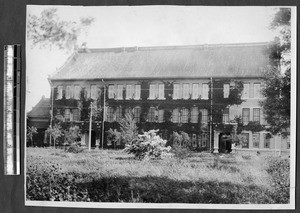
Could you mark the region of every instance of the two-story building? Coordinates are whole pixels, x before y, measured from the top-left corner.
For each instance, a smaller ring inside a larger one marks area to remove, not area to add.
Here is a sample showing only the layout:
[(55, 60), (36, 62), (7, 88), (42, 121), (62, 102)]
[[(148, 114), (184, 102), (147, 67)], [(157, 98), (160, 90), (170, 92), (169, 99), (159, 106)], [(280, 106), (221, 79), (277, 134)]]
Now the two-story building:
[[(118, 122), (128, 112), (132, 112), (140, 130), (159, 129), (162, 137), (169, 140), (173, 132), (185, 132), (189, 134), (194, 146), (200, 149), (212, 149), (216, 152), (230, 149), (223, 140), (228, 132), (224, 129), (217, 128), (213, 118), (217, 107), (221, 108), (221, 122), (224, 126), (232, 124), (239, 117), (245, 127), (249, 122), (264, 126), (265, 124), (263, 113), (259, 103), (263, 99), (261, 92), (263, 70), (269, 65), (269, 58), (265, 53), (266, 43), (247, 43), (241, 44), (202, 45), (186, 46), (150, 47), (139, 47), (96, 49), (78, 49), (54, 75), (49, 78), (52, 89), (52, 98), (53, 118), (59, 117), (71, 122), (73, 121), (83, 126), (83, 132), (82, 141), (88, 142), (89, 134), (87, 117), (83, 118), (83, 110), (88, 111), (82, 102), (82, 98), (96, 100), (106, 106), (103, 111), (104, 115), (100, 122), (93, 122), (91, 134), (92, 147), (98, 138), (104, 147), (108, 146), (106, 136), (101, 134), (109, 129), (118, 127)], [(248, 150), (262, 150), (271, 151), (276, 149), (283, 150), (289, 150), (289, 140), (280, 136), (267, 137), (267, 133), (263, 131), (243, 130), (242, 134), (244, 139), (241, 149)], [(242, 84), (242, 102), (237, 104), (229, 100), (236, 89), (238, 83)], [(102, 127), (102, 120), (104, 120), (104, 131), (100, 131)], [(217, 81), (222, 87), (214, 87)]]

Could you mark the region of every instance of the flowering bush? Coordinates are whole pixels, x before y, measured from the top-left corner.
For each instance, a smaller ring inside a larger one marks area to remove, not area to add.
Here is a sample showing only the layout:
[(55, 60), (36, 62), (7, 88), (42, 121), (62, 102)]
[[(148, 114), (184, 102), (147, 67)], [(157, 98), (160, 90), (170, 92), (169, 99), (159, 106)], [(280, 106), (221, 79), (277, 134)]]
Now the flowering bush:
[(172, 157), (174, 155), (169, 151), (171, 151), (171, 147), (170, 146), (166, 147), (166, 145), (167, 141), (159, 137), (161, 136), (156, 135), (157, 130), (151, 130), (147, 132), (146, 132), (142, 135), (138, 135), (137, 139), (132, 140), (131, 143), (126, 144), (124, 151), (129, 154), (134, 154), (135, 158), (147, 160), (152, 159), (159, 159)]

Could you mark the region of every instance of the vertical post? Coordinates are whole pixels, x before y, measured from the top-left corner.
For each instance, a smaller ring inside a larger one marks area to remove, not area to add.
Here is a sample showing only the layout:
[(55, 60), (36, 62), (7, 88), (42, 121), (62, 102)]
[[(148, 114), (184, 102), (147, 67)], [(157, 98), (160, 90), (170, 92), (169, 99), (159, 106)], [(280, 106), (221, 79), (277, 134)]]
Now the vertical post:
[(89, 141), (88, 146), (90, 152), (91, 150), (91, 135), (92, 121), (92, 101), (90, 104), (90, 113), (89, 128)]
[[(49, 81), (51, 85), (51, 109), (50, 122), (50, 126), (52, 130), (53, 128), (53, 123), (52, 125), (53, 121), (53, 104), (54, 90), (52, 83)], [(51, 144), (49, 144), (51, 148), (51, 145), (52, 137), (50, 133), (50, 141), (48, 142)], [(53, 142), (55, 143), (55, 141)], [(55, 144), (53, 145), (55, 146)]]
[(103, 150), (104, 142), (104, 128), (105, 130), (104, 125), (106, 113), (106, 108), (105, 104), (106, 100), (106, 88), (104, 83), (104, 93), (103, 97), (104, 95), (103, 102), (103, 112), (102, 127), (102, 134), (101, 143), (101, 147)]
[(212, 115), (213, 99), (213, 85), (212, 76), (210, 79), (211, 83), (210, 94), (210, 148), (209, 146), (210, 150), (212, 150), (212, 146), (213, 132), (212, 127), (213, 123), (212, 119)]

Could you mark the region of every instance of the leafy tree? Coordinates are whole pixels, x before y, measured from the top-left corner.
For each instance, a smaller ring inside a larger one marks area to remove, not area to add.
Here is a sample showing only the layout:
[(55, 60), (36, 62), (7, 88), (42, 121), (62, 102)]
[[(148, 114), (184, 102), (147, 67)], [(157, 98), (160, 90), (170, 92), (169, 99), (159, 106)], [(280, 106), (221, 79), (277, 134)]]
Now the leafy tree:
[(62, 129), (60, 125), (59, 124), (55, 124), (54, 127), (50, 127), (52, 126), (48, 127), (48, 130), (47, 128), (46, 132), (51, 135), (52, 138), (53, 136), (54, 142), (54, 147), (55, 149), (55, 144), (57, 139), (63, 135)]
[(68, 129), (63, 131), (64, 132), (64, 136), (66, 143), (71, 145), (72, 144), (81, 136), (81, 131), (79, 127), (80, 126), (70, 126)]
[(33, 142), (33, 135), (38, 134), (37, 129), (36, 127), (32, 126), (33, 127), (28, 127), (27, 130), (27, 139), (31, 141), (31, 145), (33, 148), (34, 143)]
[(286, 135), (289, 130), (290, 124), (290, 105), (291, 71), (291, 60), (290, 56), (291, 50), (291, 21), (290, 23), (291, 15), (291, 10), (288, 8), (281, 8), (275, 15), (272, 22), (270, 26), (272, 30), (273, 29), (279, 30), (280, 36), (275, 38), (271, 43), (267, 49), (267, 54), (268, 52), (270, 62), (270, 66), (266, 70), (264, 74), (264, 87), (262, 90), (263, 95), (266, 97), (264, 101), (261, 102), (261, 106), (263, 107), (265, 118), (268, 124), (267, 130), (274, 134), (282, 133)]
[(57, 8), (50, 8), (42, 11), (40, 17), (30, 14), (28, 18), (27, 33), (28, 39), (32, 41), (33, 46), (40, 45), (40, 47), (45, 47), (47, 46), (52, 47), (52, 44), (60, 49), (71, 50), (76, 48), (78, 38), (83, 31), (86, 31), (89, 26), (93, 23), (94, 19), (89, 17), (80, 18), (79, 22), (74, 21), (70, 21), (60, 20), (57, 14)]

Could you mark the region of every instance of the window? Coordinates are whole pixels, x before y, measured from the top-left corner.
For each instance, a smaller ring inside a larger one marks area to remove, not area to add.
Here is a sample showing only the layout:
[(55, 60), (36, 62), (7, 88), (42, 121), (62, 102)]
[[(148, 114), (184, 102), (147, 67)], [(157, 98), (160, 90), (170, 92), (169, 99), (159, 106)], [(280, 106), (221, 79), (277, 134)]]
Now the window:
[(209, 137), (207, 136), (209, 135), (205, 133), (201, 135), (201, 145), (202, 147), (206, 147), (208, 143)]
[(132, 99), (133, 97), (132, 85), (126, 85), (126, 99)]
[(80, 95), (81, 87), (79, 85), (75, 85), (74, 88), (74, 99), (79, 100), (80, 99)]
[(161, 99), (165, 99), (164, 94), (164, 84), (159, 84), (159, 91), (158, 98)]
[(154, 84), (150, 84), (150, 88), (149, 99), (153, 99), (152, 100), (156, 98), (156, 85)]
[(91, 85), (91, 99), (96, 100), (98, 97), (98, 90), (97, 85)]
[(148, 122), (155, 122), (155, 108), (154, 107), (150, 107), (148, 117)]
[(80, 120), (79, 117), (79, 110), (77, 109), (73, 109), (72, 112), (73, 116), (73, 120), (75, 121), (79, 121)]
[(260, 134), (258, 133), (253, 133), (252, 137), (253, 139), (253, 148), (259, 148), (260, 138)]
[(177, 84), (174, 84), (173, 87), (173, 98), (174, 100), (179, 99), (179, 90), (180, 92), (179, 86), (181, 85)]
[(184, 108), (183, 107), (181, 114), (181, 123), (188, 123), (188, 113), (189, 113), (188, 109)]
[(201, 112), (201, 123), (206, 124), (208, 123), (208, 110), (206, 109), (202, 109), (200, 110)]
[(250, 109), (248, 108), (243, 108), (242, 111), (242, 121), (244, 125), (247, 125), (249, 123), (250, 117)]
[(259, 83), (254, 83), (254, 98), (260, 98), (261, 96), (261, 84)]
[(140, 99), (141, 91), (141, 85), (135, 85), (135, 95), (134, 93), (135, 100), (139, 100)]
[(158, 111), (158, 123), (162, 123), (164, 120), (164, 111), (165, 110), (161, 109), (159, 110)]
[(117, 99), (122, 100), (123, 98), (123, 85), (117, 85)]
[(57, 89), (58, 87), (57, 99), (62, 99), (63, 90), (63, 86), (58, 86)]
[(175, 109), (173, 109), (172, 116), (172, 122), (175, 123), (179, 123), (179, 109), (177, 108)]
[(248, 83), (244, 83), (244, 85), (242, 86), (244, 86), (242, 95), (242, 99), (249, 99), (250, 84)]
[(209, 85), (207, 84), (202, 84), (202, 99), (206, 99), (207, 100), (209, 96)]
[(117, 107), (116, 112), (116, 121), (119, 122), (122, 120), (122, 108), (121, 107)]
[(70, 109), (65, 109), (65, 114), (64, 115), (65, 121), (70, 121)]
[(199, 85), (197, 84), (193, 84), (192, 87), (192, 99), (198, 99), (199, 97)]
[(107, 121), (109, 122), (113, 122), (114, 120), (114, 111), (112, 107), (108, 107), (107, 110)]
[(225, 108), (223, 111), (223, 122), (224, 124), (228, 124), (229, 122), (229, 108)]
[(67, 85), (66, 88), (66, 99), (68, 99), (72, 98), (73, 93), (72, 95), (72, 89), (71, 85)]
[(270, 139), (271, 139), (266, 132), (265, 134), (264, 132), (264, 148), (270, 148)]
[(135, 107), (134, 110), (134, 118), (135, 122), (139, 123), (140, 121), (141, 108), (139, 107)]
[(242, 148), (249, 148), (249, 133), (242, 133), (241, 136)]
[(191, 123), (198, 123), (198, 118), (199, 112), (197, 107), (193, 107), (191, 111)]
[(110, 99), (114, 99), (115, 94), (114, 89), (114, 85), (109, 85), (108, 88), (108, 98)]
[(183, 84), (183, 99), (189, 99), (189, 84)]
[(260, 108), (253, 108), (253, 121), (256, 122), (260, 123)]
[(223, 87), (224, 98), (228, 98), (229, 97), (230, 89), (230, 85), (228, 84), (224, 84)]

